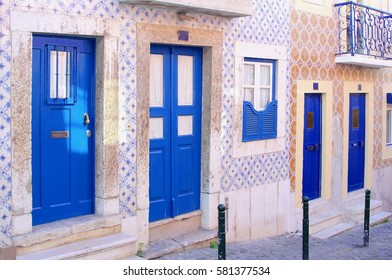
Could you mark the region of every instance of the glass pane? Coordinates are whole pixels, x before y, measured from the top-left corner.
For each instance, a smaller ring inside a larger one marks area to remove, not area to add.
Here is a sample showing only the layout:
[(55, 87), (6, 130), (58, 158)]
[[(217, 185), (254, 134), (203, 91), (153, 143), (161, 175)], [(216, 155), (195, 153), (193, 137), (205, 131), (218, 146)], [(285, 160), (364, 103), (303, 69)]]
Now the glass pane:
[(271, 66), (269, 65), (260, 65), (260, 85), (265, 86), (270, 86), (271, 82)]
[(56, 98), (65, 99), (70, 97), (70, 53), (63, 51), (51, 51), (50, 54), (50, 94), (50, 98)]
[(386, 142), (387, 144), (391, 144), (392, 142), (392, 110), (387, 110), (386, 126), (387, 126), (386, 138)]
[(159, 118), (150, 118), (149, 137), (151, 139), (163, 138), (163, 118), (161, 117)]
[(314, 127), (314, 112), (308, 112), (307, 119), (307, 128), (309, 129), (313, 129)]
[(244, 64), (244, 71), (243, 84), (246, 85), (254, 85), (255, 75), (255, 66), (251, 64)]
[(58, 56), (58, 89), (57, 98), (59, 98), (64, 99), (70, 97), (68, 96), (69, 84), (68, 82), (69, 78), (69, 67), (68, 69), (69, 61), (69, 52), (59, 51), (57, 52)]
[(186, 135), (192, 135), (193, 133), (193, 116), (189, 115), (191, 116), (178, 116), (178, 134), (179, 136)]
[(359, 128), (359, 109), (354, 109), (352, 112), (352, 128), (357, 129), (355, 128)]
[(253, 105), (254, 95), (254, 89), (252, 88), (244, 88), (244, 100), (247, 101), (251, 102)]
[(51, 51), (50, 54), (50, 68), (49, 72), (50, 72), (49, 76), (50, 82), (50, 98), (56, 98), (57, 96), (57, 55), (57, 51)]
[(254, 106), (256, 110), (261, 110), (265, 109), (270, 101), (270, 92), (271, 90), (267, 88), (261, 88), (259, 94), (257, 98), (255, 98)]
[(178, 58), (178, 105), (193, 105), (193, 56), (183, 56), (179, 55)]
[(151, 54), (150, 59), (150, 106), (153, 107), (162, 107), (163, 105), (163, 55), (155, 54)]

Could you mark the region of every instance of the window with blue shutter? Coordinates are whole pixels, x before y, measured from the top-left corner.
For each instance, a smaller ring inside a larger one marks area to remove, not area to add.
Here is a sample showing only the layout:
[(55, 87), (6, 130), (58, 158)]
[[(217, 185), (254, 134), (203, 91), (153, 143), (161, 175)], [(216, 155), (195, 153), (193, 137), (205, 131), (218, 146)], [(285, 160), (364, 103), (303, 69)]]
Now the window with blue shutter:
[(387, 103), (386, 118), (386, 144), (387, 146), (391, 146), (392, 144), (392, 93), (387, 93), (386, 98)]
[(244, 58), (242, 86), (244, 95), (243, 108), (243, 134), (242, 141), (245, 142), (257, 140), (271, 139), (277, 137), (277, 100), (275, 99), (276, 81), (276, 61), (272, 60), (252, 58)]

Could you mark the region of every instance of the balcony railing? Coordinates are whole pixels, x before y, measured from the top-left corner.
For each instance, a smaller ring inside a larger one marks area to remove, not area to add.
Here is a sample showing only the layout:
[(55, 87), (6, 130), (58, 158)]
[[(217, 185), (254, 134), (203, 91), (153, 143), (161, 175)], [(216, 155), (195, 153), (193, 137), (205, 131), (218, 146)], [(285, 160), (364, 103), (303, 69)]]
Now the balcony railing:
[(361, 4), (350, 1), (347, 2), (335, 4), (338, 12), (338, 23), (339, 47), (337, 55), (349, 55), (353, 56), (358, 55), (365, 56), (380, 60), (392, 60), (392, 14)]

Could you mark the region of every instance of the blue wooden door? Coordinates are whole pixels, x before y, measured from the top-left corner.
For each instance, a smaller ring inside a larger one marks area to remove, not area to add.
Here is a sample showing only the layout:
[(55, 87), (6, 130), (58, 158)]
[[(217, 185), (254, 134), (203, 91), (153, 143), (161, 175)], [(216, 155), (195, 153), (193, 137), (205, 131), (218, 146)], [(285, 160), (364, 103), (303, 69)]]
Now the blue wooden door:
[(365, 117), (365, 94), (357, 93), (352, 93), (350, 96), (349, 129), (349, 139), (348, 178), (348, 192), (354, 191), (360, 189), (364, 187), (364, 178), (365, 156), (365, 133), (366, 129), (365, 124), (366, 124)]
[(81, 215), (94, 213), (94, 135), (95, 65), (95, 41), (91, 39), (33, 36), (32, 111), (32, 143), (33, 201), (33, 225), (41, 224)]
[(304, 132), (303, 162), (303, 196), (307, 196), (310, 199), (314, 199), (320, 197), (321, 189), (321, 144), (322, 146), (321, 137), (322, 126), (321, 109), (321, 94), (305, 94)]
[(201, 102), (202, 53), (202, 49), (190, 47), (180, 47), (157, 45), (152, 45), (150, 59), (150, 163), (149, 167), (150, 189), (149, 193), (150, 199), (150, 222), (164, 219), (200, 209), (201, 131)]

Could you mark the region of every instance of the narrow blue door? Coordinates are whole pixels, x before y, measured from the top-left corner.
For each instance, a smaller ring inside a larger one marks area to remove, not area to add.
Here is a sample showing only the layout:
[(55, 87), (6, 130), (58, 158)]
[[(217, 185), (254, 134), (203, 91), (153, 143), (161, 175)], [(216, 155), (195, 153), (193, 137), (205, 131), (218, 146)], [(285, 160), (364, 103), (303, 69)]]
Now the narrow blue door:
[(180, 47), (157, 45), (152, 45), (150, 59), (150, 175), (150, 222), (169, 218), (200, 209), (201, 135), (201, 127), (202, 49), (190, 47)]
[(348, 190), (349, 192), (364, 188), (364, 178), (365, 156), (365, 133), (366, 129), (365, 124), (365, 94), (357, 93), (351, 93), (350, 96), (350, 103), (349, 126), (349, 139), (348, 178)]
[(321, 137), (322, 126), (321, 117), (321, 94), (305, 94), (304, 132), (303, 162), (303, 196), (306, 196), (310, 199), (314, 199), (320, 197), (321, 189), (321, 144), (322, 146)]
[(32, 138), (33, 205), (33, 225), (41, 224), (81, 215), (94, 213), (94, 138), (95, 62), (95, 41), (91, 39), (33, 36), (32, 111)]

